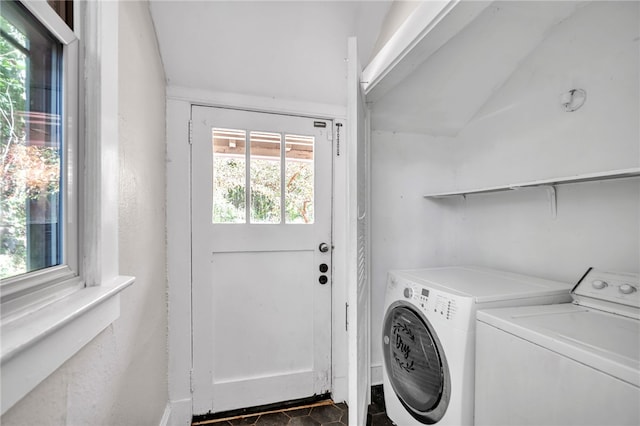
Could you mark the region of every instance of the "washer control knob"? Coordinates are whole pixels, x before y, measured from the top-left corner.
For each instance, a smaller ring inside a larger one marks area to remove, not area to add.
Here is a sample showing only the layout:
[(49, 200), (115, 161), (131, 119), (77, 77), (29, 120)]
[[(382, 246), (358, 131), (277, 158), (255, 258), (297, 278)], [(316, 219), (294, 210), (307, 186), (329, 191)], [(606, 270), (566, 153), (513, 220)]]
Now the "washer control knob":
[(412, 298), (413, 294), (414, 294), (414, 290), (411, 288), (408, 287), (404, 289), (404, 297), (409, 299)]
[(603, 289), (609, 285), (604, 281), (602, 280), (594, 280), (592, 283), (593, 288), (600, 290)]
[(630, 294), (638, 290), (637, 289), (637, 288), (629, 284), (621, 284), (619, 288), (620, 293), (626, 294)]

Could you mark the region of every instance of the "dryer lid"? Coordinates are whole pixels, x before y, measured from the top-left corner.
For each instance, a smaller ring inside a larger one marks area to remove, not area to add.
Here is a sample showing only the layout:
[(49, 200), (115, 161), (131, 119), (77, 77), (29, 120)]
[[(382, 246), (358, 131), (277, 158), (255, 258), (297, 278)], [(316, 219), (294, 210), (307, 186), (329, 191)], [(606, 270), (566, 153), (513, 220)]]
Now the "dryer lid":
[(566, 301), (570, 301), (570, 295), (571, 285), (565, 283), (480, 267), (466, 266), (462, 267), (449, 267), (392, 271), (396, 275), (428, 288), (439, 290), (458, 297), (472, 298), (476, 304), (518, 299), (537, 297), (566, 295)]

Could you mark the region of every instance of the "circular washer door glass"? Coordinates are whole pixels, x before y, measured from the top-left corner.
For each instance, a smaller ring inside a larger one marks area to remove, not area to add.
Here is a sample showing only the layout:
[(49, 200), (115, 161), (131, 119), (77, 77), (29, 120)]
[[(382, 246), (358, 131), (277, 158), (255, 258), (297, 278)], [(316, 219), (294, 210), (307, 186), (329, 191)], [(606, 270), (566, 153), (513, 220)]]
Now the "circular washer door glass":
[(385, 317), (383, 340), (384, 357), (387, 373), (393, 388), (403, 404), (414, 417), (424, 423), (429, 424), (435, 423), (441, 419), (447, 407), (449, 398), (449, 374), (447, 364), (441, 355), (440, 345), (427, 320), (421, 315), (415, 312), (411, 307), (401, 305), (392, 308)]

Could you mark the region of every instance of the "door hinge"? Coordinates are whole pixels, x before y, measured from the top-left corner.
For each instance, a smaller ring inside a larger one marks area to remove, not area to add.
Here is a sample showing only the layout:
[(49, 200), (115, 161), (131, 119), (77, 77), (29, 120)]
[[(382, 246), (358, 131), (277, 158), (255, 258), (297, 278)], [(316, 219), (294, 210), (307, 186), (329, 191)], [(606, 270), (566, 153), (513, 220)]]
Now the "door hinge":
[(349, 304), (347, 303), (345, 303), (345, 331), (348, 331), (348, 312)]
[(189, 120), (188, 125), (188, 130), (189, 134), (188, 135), (188, 142), (191, 146), (192, 142), (193, 130), (193, 124), (192, 120)]
[(194, 392), (193, 377), (193, 369), (190, 369), (189, 380), (190, 387), (190, 391), (193, 395)]

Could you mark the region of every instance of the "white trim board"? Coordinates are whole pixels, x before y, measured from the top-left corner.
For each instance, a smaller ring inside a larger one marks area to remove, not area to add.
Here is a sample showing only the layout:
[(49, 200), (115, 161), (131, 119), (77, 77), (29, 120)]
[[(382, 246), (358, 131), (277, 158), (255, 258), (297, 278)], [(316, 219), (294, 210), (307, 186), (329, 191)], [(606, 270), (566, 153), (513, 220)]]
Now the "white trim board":
[(190, 160), (189, 137), (190, 104), (186, 101), (168, 100), (166, 108), (167, 112), (167, 241), (168, 340), (169, 356), (168, 375), (168, 393), (172, 406), (171, 425), (188, 425), (191, 420), (192, 411), (191, 396), (191, 331), (191, 246), (190, 203)]
[(363, 89), (369, 102), (373, 102), (379, 99), (392, 88), (415, 70), (422, 63), (477, 17), (480, 13), (490, 5), (493, 1), (470, 1), (451, 0), (447, 1), (425, 1), (420, 4), (380, 50), (363, 71), (362, 76)]
[(158, 426), (168, 426), (171, 416), (172, 409), (171, 408), (171, 404), (169, 401), (166, 406)]
[(170, 426), (190, 426), (192, 421), (192, 402), (191, 398), (177, 401), (170, 401), (170, 414), (167, 425)]
[(344, 118), (346, 114), (346, 107), (344, 106), (310, 102), (297, 100), (273, 98), (233, 93), (202, 90), (177, 86), (168, 86), (167, 91), (167, 98), (171, 100), (185, 101), (192, 104), (219, 107), (245, 109), (253, 111), (277, 113), (328, 119)]
[(371, 365), (371, 385), (374, 386), (383, 384), (383, 375), (384, 373), (382, 364), (377, 364), (375, 365)]

